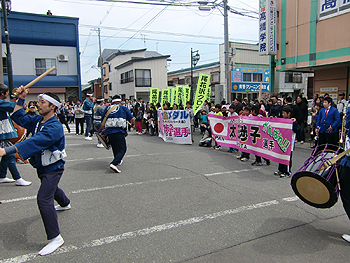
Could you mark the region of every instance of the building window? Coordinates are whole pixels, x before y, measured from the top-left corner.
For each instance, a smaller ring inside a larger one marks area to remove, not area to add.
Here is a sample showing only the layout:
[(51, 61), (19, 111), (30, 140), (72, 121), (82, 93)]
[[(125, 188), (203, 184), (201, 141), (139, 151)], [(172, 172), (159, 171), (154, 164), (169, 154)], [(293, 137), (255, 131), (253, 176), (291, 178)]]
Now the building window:
[(106, 85), (104, 85), (104, 93), (108, 93), (108, 86)]
[[(54, 66), (56, 66), (56, 59), (35, 59), (35, 65), (36, 75), (40, 75), (44, 73), (46, 71)], [(57, 69), (55, 69), (48, 75), (57, 75)]]
[(103, 66), (102, 71), (103, 76), (106, 76), (106, 67), (104, 67)]
[(253, 82), (262, 82), (262, 73), (253, 73)]
[(121, 74), (121, 78), (120, 83), (122, 84), (132, 82), (134, 81), (133, 74), (133, 70), (131, 70), (127, 72)]
[(185, 77), (185, 84), (190, 85), (191, 83), (191, 77)]
[(8, 73), (7, 62), (7, 57), (2, 57), (3, 67), (3, 74), (7, 74)]
[(138, 87), (151, 87), (151, 70), (149, 69), (136, 69), (135, 72), (135, 86)]
[(112, 83), (109, 83), (109, 90), (112, 91)]
[(211, 78), (211, 82), (219, 83), (220, 81), (220, 77), (219, 73), (216, 73), (212, 74)]
[(251, 82), (252, 80), (252, 74), (250, 73), (243, 73), (243, 81), (247, 82)]
[(285, 83), (302, 83), (302, 73), (296, 72), (286, 72), (285, 75)]

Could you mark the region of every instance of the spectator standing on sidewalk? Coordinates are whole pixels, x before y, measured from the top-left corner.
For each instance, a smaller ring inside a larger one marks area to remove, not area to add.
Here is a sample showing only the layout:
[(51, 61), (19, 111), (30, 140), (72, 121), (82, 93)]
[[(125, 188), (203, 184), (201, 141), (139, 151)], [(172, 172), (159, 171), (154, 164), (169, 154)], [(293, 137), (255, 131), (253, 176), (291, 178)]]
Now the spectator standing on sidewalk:
[[(82, 108), (81, 101), (79, 100), (77, 100), (76, 105), (74, 107), (75, 120), (76, 128), (76, 135), (82, 135), (84, 132), (84, 114)], [(79, 130), (79, 125), (80, 127), (80, 133)]]

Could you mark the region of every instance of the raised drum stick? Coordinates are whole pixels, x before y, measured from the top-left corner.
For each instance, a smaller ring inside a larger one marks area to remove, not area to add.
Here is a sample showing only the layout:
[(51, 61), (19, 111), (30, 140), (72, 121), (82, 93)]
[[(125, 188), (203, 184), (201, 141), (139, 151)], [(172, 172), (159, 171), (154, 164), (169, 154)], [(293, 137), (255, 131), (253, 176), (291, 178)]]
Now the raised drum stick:
[[(56, 66), (54, 66), (48, 70), (33, 80), (25, 86), (24, 87), (28, 92), (29, 88), (30, 87), (46, 76), (52, 72), (52, 71), (56, 69)], [(15, 88), (13, 94), (17, 96), (18, 95), (16, 91), (17, 91), (17, 88)]]
[(329, 167), (335, 163), (340, 159), (350, 152), (350, 149), (349, 149), (345, 151), (344, 151), (338, 155), (327, 161), (317, 170), (319, 171), (323, 170)]

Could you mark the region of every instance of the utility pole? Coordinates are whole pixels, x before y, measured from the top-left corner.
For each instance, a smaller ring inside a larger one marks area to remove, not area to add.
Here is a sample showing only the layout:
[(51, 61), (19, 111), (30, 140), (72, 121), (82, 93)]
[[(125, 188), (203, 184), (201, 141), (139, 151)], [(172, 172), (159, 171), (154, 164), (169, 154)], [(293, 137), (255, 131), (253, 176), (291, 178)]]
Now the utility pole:
[[(101, 47), (100, 30), (100, 28), (98, 28), (98, 34), (99, 50), (99, 60), (100, 66), (101, 80), (100, 82), (102, 94), (104, 94), (105, 93), (103, 83), (103, 61)], [(108, 92), (107, 90), (106, 94)]]
[(1, 5), (3, 17), (4, 25), (5, 38), (6, 50), (7, 61), (8, 79), (8, 85), (10, 92), (11, 93), (14, 87), (13, 80), (12, 60), (11, 55), (10, 47), (9, 32), (7, 16), (7, 12), (9, 12), (6, 5), (5, 0), (1, 0)]
[(230, 88), (231, 88), (230, 81), (229, 62), (229, 42), (228, 23), (228, 9), (227, 0), (223, 0), (224, 6), (224, 51), (225, 71), (225, 75), (226, 95), (226, 102), (229, 103), (231, 102), (231, 98), (230, 93), (231, 95)]

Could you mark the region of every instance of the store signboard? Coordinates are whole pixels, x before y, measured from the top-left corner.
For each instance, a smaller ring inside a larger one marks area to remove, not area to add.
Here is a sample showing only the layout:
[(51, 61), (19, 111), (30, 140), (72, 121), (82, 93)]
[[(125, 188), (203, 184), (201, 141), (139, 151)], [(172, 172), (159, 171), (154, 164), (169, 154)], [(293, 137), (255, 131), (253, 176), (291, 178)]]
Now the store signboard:
[(341, 14), (345, 13), (350, 12), (350, 0), (319, 0), (318, 3), (319, 3), (318, 10), (318, 16), (319, 20), (321, 20), (340, 15)]
[(276, 19), (277, 9), (276, 0), (260, 0), (259, 5), (259, 55), (276, 55), (276, 25), (277, 17)]
[[(262, 92), (269, 92), (269, 70), (267, 69), (242, 68), (236, 68), (235, 70), (231, 71), (231, 91), (234, 92), (255, 92), (253, 93), (259, 92), (260, 87), (260, 83), (258, 75), (261, 75), (262, 85)], [(248, 81), (244, 80), (248, 79)], [(245, 77), (243, 76), (246, 75)]]

